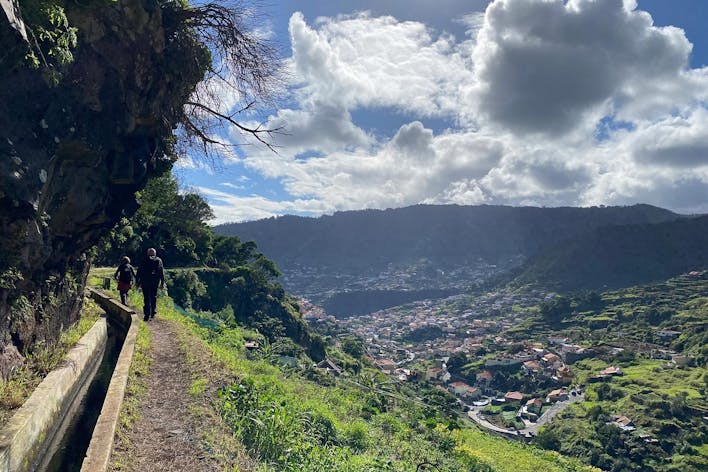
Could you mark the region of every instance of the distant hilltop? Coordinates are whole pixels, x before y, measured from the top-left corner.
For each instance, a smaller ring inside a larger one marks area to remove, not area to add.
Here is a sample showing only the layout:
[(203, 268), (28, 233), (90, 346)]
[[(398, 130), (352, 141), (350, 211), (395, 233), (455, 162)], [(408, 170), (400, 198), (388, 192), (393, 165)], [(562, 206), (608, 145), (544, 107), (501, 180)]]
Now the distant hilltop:
[(627, 287), (632, 285), (658, 281), (682, 274), (702, 274), (701, 270), (708, 268), (708, 215), (653, 224), (634, 224), (601, 228), (560, 244), (530, 259), (515, 282), (519, 284), (543, 282), (544, 286), (563, 291)]
[[(584, 287), (603, 282), (602, 267), (593, 268), (591, 283), (575, 279), (570, 285), (557, 282), (575, 264), (595, 265), (610, 256), (608, 268), (622, 266), (624, 255), (630, 256), (633, 264), (651, 278), (660, 278), (694, 268), (672, 259), (673, 252), (681, 252), (682, 243), (691, 240), (689, 254), (696, 254), (696, 243), (708, 233), (698, 234), (705, 218), (689, 217), (647, 204), (631, 206), (574, 208), (570, 207), (547, 208), (499, 206), (417, 205), (398, 209), (347, 211), (317, 218), (288, 216), (218, 226), (214, 229), (218, 234), (239, 236), (242, 240), (255, 240), (264, 254), (275, 261), (286, 275), (300, 267), (318, 267), (322, 274), (348, 274), (370, 276), (397, 267), (425, 266), (429, 270), (448, 270), (475, 263), (501, 264), (511, 259), (531, 264), (519, 272), (527, 283), (542, 276), (563, 288)], [(621, 285), (636, 278), (628, 268), (621, 277), (615, 277), (608, 286)], [(652, 254), (658, 254), (654, 267), (636, 262), (644, 258), (653, 259)], [(680, 240), (657, 234), (675, 234)], [(631, 241), (642, 241), (641, 246), (634, 245)]]
[(532, 256), (562, 241), (575, 238), (602, 226), (664, 222), (679, 219), (681, 215), (650, 205), (638, 205), (622, 207), (556, 208), (516, 207), (504, 206), (416, 205), (398, 209), (347, 211), (313, 218), (288, 215), (243, 223), (224, 224), (214, 228), (218, 234), (239, 236), (243, 240), (255, 240), (264, 254), (272, 259), (283, 269), (294, 264), (309, 265), (321, 265), (343, 268), (371, 268), (384, 267), (390, 263), (399, 264), (426, 258), (441, 266), (482, 259), (491, 263), (515, 255)]

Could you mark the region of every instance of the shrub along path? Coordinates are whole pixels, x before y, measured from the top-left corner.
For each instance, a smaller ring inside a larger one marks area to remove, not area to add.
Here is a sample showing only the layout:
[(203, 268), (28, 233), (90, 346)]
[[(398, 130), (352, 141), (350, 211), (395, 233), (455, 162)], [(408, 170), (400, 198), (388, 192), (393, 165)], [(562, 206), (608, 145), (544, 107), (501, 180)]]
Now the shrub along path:
[(215, 392), (202, 389), (195, 389), (194, 385), (208, 384), (197, 380), (214, 373), (209, 367), (212, 363), (200, 344), (185, 345), (189, 340), (175, 323), (161, 318), (159, 314), (157, 318), (147, 323), (151, 334), (150, 366), (148, 375), (139, 381), (145, 383), (146, 391), (139, 396), (138, 420), (121, 434), (112, 457), (111, 469), (115, 471), (209, 471), (232, 470), (236, 460), (241, 471), (250, 469), (242, 461), (233, 459), (236, 454), (220, 453), (219, 442), (228, 441), (228, 434), (224, 431), (218, 431), (221, 421), (211, 407), (210, 399)]

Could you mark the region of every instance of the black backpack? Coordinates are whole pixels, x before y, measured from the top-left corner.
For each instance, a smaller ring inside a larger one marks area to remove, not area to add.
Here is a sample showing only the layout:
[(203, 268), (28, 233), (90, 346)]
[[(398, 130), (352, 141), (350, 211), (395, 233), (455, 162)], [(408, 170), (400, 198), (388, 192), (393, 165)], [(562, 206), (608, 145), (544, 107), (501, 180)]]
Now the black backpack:
[(160, 272), (162, 264), (160, 259), (156, 257), (152, 258), (148, 257), (144, 262), (144, 271), (142, 266), (141, 269), (141, 278), (145, 281), (156, 282), (160, 280), (161, 276)]
[(121, 282), (129, 283), (132, 282), (132, 266), (129, 264), (125, 264), (119, 268), (119, 272), (118, 279)]

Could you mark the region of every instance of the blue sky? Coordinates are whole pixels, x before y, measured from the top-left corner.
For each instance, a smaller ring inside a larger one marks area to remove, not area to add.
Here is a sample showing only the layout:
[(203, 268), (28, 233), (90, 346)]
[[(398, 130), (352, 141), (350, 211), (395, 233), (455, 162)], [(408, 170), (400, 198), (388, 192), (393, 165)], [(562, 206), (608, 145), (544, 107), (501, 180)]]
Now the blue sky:
[[(194, 155), (182, 160), (175, 171), (184, 187), (194, 189), (207, 198), (216, 214), (215, 223), (256, 219), (281, 214), (317, 215), (342, 210), (397, 207), (420, 203), (433, 203), (579, 206), (648, 203), (687, 213), (708, 212), (708, 42), (705, 25), (708, 20), (708, 2), (700, 0), (507, 0), (307, 1), (257, 2), (264, 23), (259, 26), (282, 53), (287, 71), (286, 89), (272, 107), (242, 119), (285, 128), (288, 134), (276, 137), (277, 154), (252, 143), (238, 148), (234, 155), (211, 167)], [(245, 138), (233, 132), (227, 138), (241, 144)], [(236, 97), (223, 98), (238, 107)]]

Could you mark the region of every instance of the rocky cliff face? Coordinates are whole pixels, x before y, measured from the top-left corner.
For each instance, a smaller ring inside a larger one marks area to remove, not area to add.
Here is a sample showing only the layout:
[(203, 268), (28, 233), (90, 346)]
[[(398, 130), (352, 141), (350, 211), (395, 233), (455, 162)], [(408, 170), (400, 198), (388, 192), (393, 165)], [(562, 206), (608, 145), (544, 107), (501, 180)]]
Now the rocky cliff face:
[(203, 76), (209, 53), (179, 20), (174, 10), (164, 9), (157, 0), (118, 0), (114, 2), (67, 2), (66, 13), (72, 26), (78, 27), (78, 41), (73, 62), (65, 66), (58, 86), (45, 79), (41, 69), (31, 69), (21, 62), (29, 47), (17, 6), (10, 0), (3, 0), (0, 16), (0, 173), (0, 357), (15, 358), (14, 349), (24, 353), (39, 341), (53, 339), (61, 328), (77, 319), (89, 262), (87, 252), (124, 215), (131, 216), (138, 205), (133, 194), (144, 186), (149, 176), (166, 171), (172, 164), (173, 129), (181, 117), (182, 106)]

